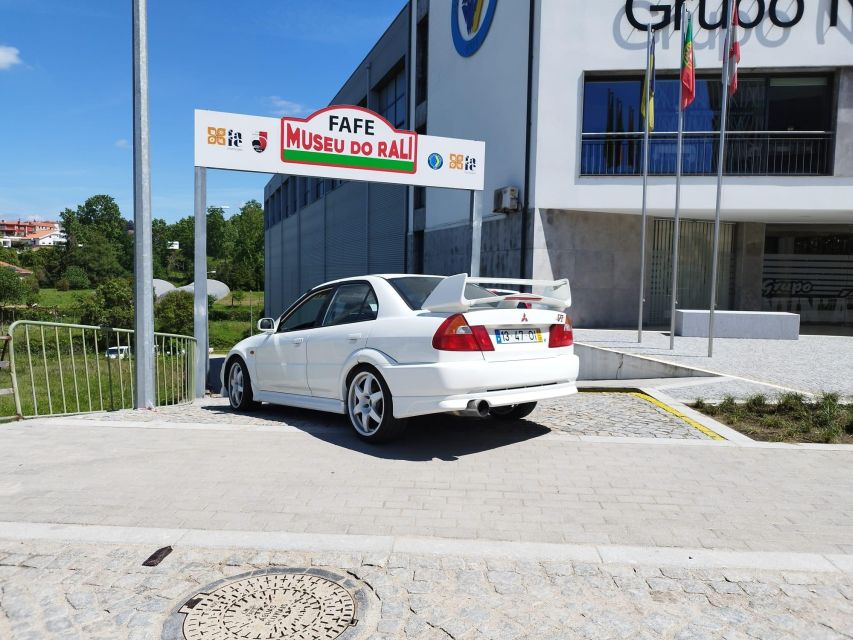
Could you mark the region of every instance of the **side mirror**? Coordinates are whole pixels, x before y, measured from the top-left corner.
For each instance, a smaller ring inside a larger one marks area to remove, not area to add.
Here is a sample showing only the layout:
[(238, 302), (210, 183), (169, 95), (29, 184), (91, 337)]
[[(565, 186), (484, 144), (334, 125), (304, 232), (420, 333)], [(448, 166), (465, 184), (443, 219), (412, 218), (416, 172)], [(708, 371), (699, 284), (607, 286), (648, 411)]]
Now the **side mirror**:
[(275, 322), (273, 318), (262, 318), (258, 320), (257, 325), (258, 330), (264, 333), (270, 333), (274, 330)]

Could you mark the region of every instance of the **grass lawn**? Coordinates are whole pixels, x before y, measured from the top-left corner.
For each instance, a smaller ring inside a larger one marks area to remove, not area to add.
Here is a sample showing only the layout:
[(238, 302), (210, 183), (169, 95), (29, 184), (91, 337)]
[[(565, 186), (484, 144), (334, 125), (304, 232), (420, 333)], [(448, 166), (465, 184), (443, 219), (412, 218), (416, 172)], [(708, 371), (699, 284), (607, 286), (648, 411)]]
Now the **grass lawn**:
[(251, 292), (242, 292), (244, 296), (239, 302), (232, 300), (233, 292), (221, 300), (216, 302), (214, 306), (232, 306), (232, 302), (234, 306), (242, 306), (246, 307), (253, 306), (256, 312), (263, 310), (264, 299), (264, 295), (263, 291), (255, 291)]
[(75, 306), (80, 298), (87, 296), (92, 290), (78, 290), (62, 291), (55, 289), (46, 288), (39, 291), (39, 305), (43, 307), (50, 307), (69, 308)]
[[(209, 343), (216, 353), (226, 353), (238, 342), (252, 334), (257, 333), (256, 327), (250, 327), (249, 323), (245, 321), (227, 320), (220, 320), (209, 322)], [(254, 318), (257, 322), (258, 317)]]
[(830, 443), (853, 444), (853, 405), (841, 403), (839, 395), (834, 393), (823, 394), (814, 401), (807, 401), (801, 394), (787, 393), (780, 396), (777, 401), (771, 402), (763, 395), (752, 396), (743, 403), (737, 403), (733, 397), (726, 397), (718, 404), (705, 403), (701, 399), (691, 406), (756, 440), (776, 442), (803, 443)]

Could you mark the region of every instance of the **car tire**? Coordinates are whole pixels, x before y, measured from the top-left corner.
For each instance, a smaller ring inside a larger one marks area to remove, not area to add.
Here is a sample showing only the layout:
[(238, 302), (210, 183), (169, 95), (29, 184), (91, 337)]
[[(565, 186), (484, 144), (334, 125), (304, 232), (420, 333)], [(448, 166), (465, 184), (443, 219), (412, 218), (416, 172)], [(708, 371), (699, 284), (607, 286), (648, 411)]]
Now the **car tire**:
[(382, 377), (376, 369), (364, 366), (356, 369), (349, 375), (345, 400), (347, 416), (357, 436), (364, 441), (377, 443), (390, 441), (402, 435), (408, 421), (395, 418), (393, 414), (393, 399), (390, 390)]
[(536, 401), (520, 404), (501, 407), (494, 407), (490, 409), (489, 413), (491, 417), (499, 420), (510, 421), (523, 419), (533, 412), (537, 405)]
[(258, 408), (259, 403), (253, 400), (252, 386), (248, 368), (244, 361), (240, 358), (235, 358), (229, 363), (225, 378), (227, 394), (231, 408), (237, 411), (251, 411)]

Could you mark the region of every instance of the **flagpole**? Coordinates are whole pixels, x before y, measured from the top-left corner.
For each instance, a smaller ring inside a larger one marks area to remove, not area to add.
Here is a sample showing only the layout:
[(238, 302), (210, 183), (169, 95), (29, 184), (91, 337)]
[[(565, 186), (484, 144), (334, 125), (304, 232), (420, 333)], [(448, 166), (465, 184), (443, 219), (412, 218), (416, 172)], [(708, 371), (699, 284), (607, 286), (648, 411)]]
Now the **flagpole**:
[[(678, 270), (679, 241), (680, 233), (680, 203), (682, 167), (684, 109), (682, 105), (683, 95), (683, 81), (680, 76), (679, 81), (678, 114), (677, 156), (676, 179), (676, 189), (672, 253), (671, 315), (670, 332), (670, 350), (674, 350), (675, 340)], [(684, 48), (684, 32), (687, 27), (685, 23), (686, 13), (686, 7), (682, 4), (681, 13), (682, 45), (682, 56)]]
[(647, 201), (650, 129), (649, 125), (650, 115), (649, 103), (651, 83), (651, 63), (650, 58), (653, 33), (653, 27), (649, 25), (647, 31), (645, 90), (643, 101), (645, 99), (644, 138), (643, 181), (642, 194), (641, 237), (641, 259), (639, 297), (638, 332), (638, 343), (642, 343), (644, 300), (644, 289), (646, 254), (646, 231)]
[(729, 0), (726, 5), (727, 9), (726, 26), (726, 34), (723, 55), (722, 91), (721, 112), (721, 126), (720, 130), (717, 175), (716, 206), (713, 245), (711, 283), (711, 289), (709, 306), (708, 357), (713, 357), (714, 324), (716, 301), (720, 222), (721, 213), (722, 185), (725, 162), (725, 152), (727, 117), (729, 90), (729, 81), (731, 38), (733, 31), (733, 11), (737, 4), (736, 0)]

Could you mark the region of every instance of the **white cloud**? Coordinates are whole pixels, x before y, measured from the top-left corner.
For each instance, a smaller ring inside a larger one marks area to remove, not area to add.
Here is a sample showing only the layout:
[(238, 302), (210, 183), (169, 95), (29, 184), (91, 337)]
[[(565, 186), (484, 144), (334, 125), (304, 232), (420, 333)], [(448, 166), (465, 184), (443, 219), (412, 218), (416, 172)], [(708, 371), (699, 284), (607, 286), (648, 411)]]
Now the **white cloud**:
[(121, 149), (126, 149), (131, 148), (131, 146), (128, 140), (123, 138), (122, 138), (115, 140), (115, 147)]
[(4, 45), (0, 45), (0, 70), (5, 70), (10, 68), (13, 66), (22, 62), (19, 55), (19, 50), (15, 47)]
[(299, 117), (307, 115), (315, 110), (301, 103), (296, 102), (284, 99), (277, 96), (272, 96), (267, 99), (272, 107), (273, 115), (280, 117), (286, 116)]

